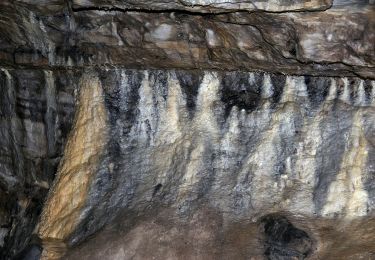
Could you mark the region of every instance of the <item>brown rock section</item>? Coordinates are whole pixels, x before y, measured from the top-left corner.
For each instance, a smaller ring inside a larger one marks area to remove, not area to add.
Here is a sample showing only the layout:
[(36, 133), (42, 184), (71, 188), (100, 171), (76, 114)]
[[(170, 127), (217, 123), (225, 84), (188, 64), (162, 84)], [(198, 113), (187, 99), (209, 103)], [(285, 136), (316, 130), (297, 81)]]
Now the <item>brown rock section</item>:
[(92, 179), (95, 175), (96, 169), (100, 159), (102, 149), (105, 144), (107, 136), (106, 126), (107, 122), (107, 113), (103, 101), (102, 87), (98, 78), (91, 74), (87, 74), (81, 79), (80, 88), (80, 92), (79, 105), (73, 129), (66, 146), (64, 155), (55, 180), (55, 183), (45, 204), (41, 219), (39, 230), (39, 236), (43, 239), (44, 248), (42, 259), (57, 259), (64, 250), (64, 241), (72, 233), (79, 222), (79, 217), (86, 198), (89, 187)]
[[(115, 223), (107, 227), (85, 243), (70, 250), (64, 258), (69, 260), (78, 259), (86, 260), (115, 259), (158, 259), (208, 259), (212, 260), (223, 259), (255, 260), (276, 259), (263, 254), (274, 241), (269, 240), (267, 233), (276, 231), (281, 236), (285, 236), (286, 240), (291, 239), (288, 246), (295, 252), (305, 252), (305, 255), (301, 254), (299, 258), (286, 255), (278, 259), (340, 260), (375, 259), (375, 241), (372, 234), (375, 230), (374, 219), (361, 219), (351, 222), (301, 216), (293, 216), (281, 213), (276, 214), (272, 213), (261, 219), (237, 220), (228, 221), (225, 216), (208, 207), (203, 207), (187, 219), (181, 219), (170, 209), (161, 210), (158, 214), (149, 212), (144, 215), (135, 217), (130, 214), (119, 217)], [(282, 251), (283, 237), (274, 246)], [(274, 223), (267, 223), (269, 218), (274, 218)], [(290, 221), (288, 225), (283, 225), (282, 221)], [(296, 229), (301, 231), (294, 235)], [(304, 232), (306, 237), (302, 240)]]
[[(153, 2), (142, 9), (146, 2), (142, 1), (76, 1), (68, 5), (64, 2), (55, 1), (49, 6), (44, 2), (40, 5), (33, 4), (29, 1), (0, 2), (0, 36), (0, 63), (9, 66), (65, 67), (110, 66), (133, 68), (161, 68), (243, 70), (247, 71), (258, 70), (302, 75), (359, 76), (365, 78), (374, 78), (375, 50), (375, 11), (373, 2), (363, 1), (336, 1), (332, 7), (324, 11), (312, 11), (308, 7), (302, 12), (284, 11), (281, 6), (294, 6), (288, 1), (280, 1), (281, 14), (263, 11), (246, 12), (238, 8), (227, 13), (200, 13), (200, 10), (210, 10), (216, 3), (208, 5), (202, 4), (194, 11), (169, 7), (164, 9), (157, 7), (165, 5)], [(303, 1), (307, 5), (313, 5), (312, 9), (319, 8), (324, 1)], [(301, 1), (290, 1), (300, 5)]]

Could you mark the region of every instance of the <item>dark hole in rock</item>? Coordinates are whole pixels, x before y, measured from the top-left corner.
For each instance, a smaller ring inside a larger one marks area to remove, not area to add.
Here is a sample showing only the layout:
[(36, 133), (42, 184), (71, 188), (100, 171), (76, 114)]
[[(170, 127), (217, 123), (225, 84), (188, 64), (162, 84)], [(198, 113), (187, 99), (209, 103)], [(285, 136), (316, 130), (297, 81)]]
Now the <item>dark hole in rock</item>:
[(313, 242), (306, 232), (302, 230), (295, 227), (286, 217), (275, 214), (271, 214), (266, 216), (262, 218), (262, 223), (264, 228), (265, 242), (265, 250), (264, 254), (267, 259), (274, 260), (283, 260), (300, 259), (304, 259), (312, 252), (312, 248)]
[(151, 196), (155, 196), (159, 191), (162, 187), (162, 184), (158, 183), (160, 184), (157, 184), (154, 188), (153, 195)]
[(293, 46), (290, 51), (290, 54), (295, 57), (297, 54), (297, 50), (295, 46)]

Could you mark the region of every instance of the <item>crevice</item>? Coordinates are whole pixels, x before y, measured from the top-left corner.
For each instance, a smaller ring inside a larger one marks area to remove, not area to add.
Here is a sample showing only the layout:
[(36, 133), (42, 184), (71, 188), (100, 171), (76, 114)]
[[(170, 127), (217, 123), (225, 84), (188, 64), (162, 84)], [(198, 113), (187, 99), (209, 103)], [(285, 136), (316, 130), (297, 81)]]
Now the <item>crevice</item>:
[(324, 8), (309, 10), (303, 9), (275, 11), (271, 11), (256, 9), (252, 10), (238, 9), (219, 10), (217, 11), (210, 9), (206, 11), (196, 11), (184, 9), (170, 8), (172, 9), (157, 9), (137, 8), (131, 7), (127, 8), (123, 8), (116, 6), (95, 6), (71, 7), (71, 10), (74, 12), (97, 11), (108, 12), (116, 12), (129, 13), (134, 12), (138, 13), (159, 14), (171, 14), (171, 13), (184, 15), (199, 16), (213, 16), (225, 14), (238, 13), (252, 13), (256, 12), (261, 13), (273, 13), (277, 14), (288, 13), (314, 12), (323, 12), (331, 8), (332, 4)]
[[(175, 67), (172, 69), (176, 69), (188, 71), (215, 71), (219, 72), (226, 71), (260, 72), (264, 72), (284, 75), (297, 76), (325, 77), (339, 78), (346, 77), (357, 77), (364, 80), (374, 80), (375, 77), (365, 77), (357, 72), (346, 69), (341, 69), (338, 73), (337, 69), (334, 74), (329, 72), (323, 73), (317, 71), (314, 73), (310, 73), (305, 71), (302, 73), (295, 72), (291, 73), (286, 70), (283, 71), (281, 70), (277, 72), (270, 70), (262, 68), (234, 68), (236, 67), (228, 68), (221, 68), (217, 66), (207, 67), (202, 67), (198, 68), (193, 66), (187, 66), (183, 67)], [(65, 71), (82, 72), (85, 68), (98, 69), (106, 69), (104, 70), (113, 69), (145, 69), (144, 65), (138, 65), (118, 64), (114, 65), (110, 64), (79, 65), (70, 66), (60, 65), (35, 65), (29, 64), (25, 65), (13, 64), (0, 64), (0, 68), (12, 70), (40, 70), (61, 71)], [(156, 66), (148, 65), (147, 68), (150, 69), (155, 69), (164, 70), (171, 69), (171, 67), (165, 66)], [(320, 65), (343, 64), (339, 62), (335, 63), (320, 63), (312, 62), (313, 64)], [(337, 74), (342, 72), (342, 76)], [(367, 67), (357, 67), (360, 68), (369, 68)]]

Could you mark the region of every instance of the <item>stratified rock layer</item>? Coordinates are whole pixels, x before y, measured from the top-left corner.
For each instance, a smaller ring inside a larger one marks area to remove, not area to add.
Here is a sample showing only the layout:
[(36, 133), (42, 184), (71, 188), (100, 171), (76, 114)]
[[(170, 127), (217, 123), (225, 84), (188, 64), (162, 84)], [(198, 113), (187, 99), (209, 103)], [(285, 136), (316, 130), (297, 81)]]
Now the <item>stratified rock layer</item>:
[(75, 73), (63, 72), (27, 70), (12, 70), (0, 69), (0, 76), (0, 259), (10, 259), (31, 243), (37, 243), (31, 236), (37, 223), (46, 196), (54, 178), (58, 164), (63, 152), (63, 148), (73, 120), (75, 104), (74, 96), (75, 84), (73, 80)]
[(73, 7), (78, 8), (88, 8), (93, 7), (105, 9), (118, 8), (122, 9), (149, 10), (177, 10), (195, 12), (209, 13), (247, 10), (248, 11), (268, 11), (272, 12), (295, 11), (312, 11), (328, 9), (332, 4), (333, 0), (315, 0), (305, 1), (299, 0), (295, 1), (275, 0), (255, 0), (257, 1), (241, 0), (174, 0), (166, 2), (162, 1), (128, 0), (112, 0), (108, 1), (88, 0), (73, 0)]
[[(375, 238), (370, 235), (362, 237), (366, 229), (372, 229), (374, 216), (375, 110), (375, 82), (351, 78), (326, 78), (282, 76), (259, 73), (228, 72), (222, 73), (215, 72), (111, 70), (98, 72), (101, 84), (95, 76), (85, 77), (82, 84), (77, 119), (67, 147), (67, 152), (44, 210), (39, 234), (45, 242), (46, 259), (54, 259), (48, 251), (56, 247), (52, 240), (68, 247), (68, 259), (101, 259), (106, 256), (110, 259), (151, 259), (178, 258), (247, 259), (251, 257), (267, 257), (271, 259), (311, 258), (316, 259), (353, 259), (370, 256), (374, 252)], [(69, 160), (70, 153), (86, 155), (94, 154), (93, 160)], [(56, 206), (61, 199), (68, 203), (60, 213), (55, 214)], [(102, 120), (103, 116), (96, 116), (87, 121), (79, 120), (85, 110), (85, 118), (98, 114), (108, 116), (108, 120)], [(340, 232), (352, 235), (338, 246)], [(85, 242), (87, 238), (106, 225), (110, 225), (94, 238)], [(94, 128), (109, 138), (96, 137)], [(243, 237), (235, 235), (239, 227), (243, 227)], [(90, 104), (92, 94), (103, 92)], [(62, 228), (61, 223), (71, 223), (68, 228)], [(79, 243), (83, 243), (79, 248), (69, 249)], [(333, 221), (341, 224), (332, 228)], [(77, 191), (67, 193), (62, 190)]]
[[(375, 53), (375, 9), (372, 1), (336, 1), (330, 9), (331, 1), (259, 1), (255, 2), (243, 1), (242, 5), (254, 5), (265, 4), (264, 8), (254, 8), (253, 12), (244, 12), (241, 7), (235, 8), (228, 13), (204, 14), (221, 5), (224, 9), (237, 1), (227, 1), (223, 4), (209, 4), (204, 1), (197, 7), (186, 9), (188, 1), (174, 1), (178, 6), (164, 9), (166, 4), (158, 1), (77, 1), (32, 2), (28, 1), (7, 1), (0, 2), (0, 64), (9, 66), (46, 67), (67, 67), (112, 66), (130, 68), (164, 68), (238, 70), (258, 70), (302, 75), (357, 76), (374, 79)], [(269, 9), (283, 12), (279, 13), (269, 12)], [(300, 9), (305, 12), (292, 12)]]

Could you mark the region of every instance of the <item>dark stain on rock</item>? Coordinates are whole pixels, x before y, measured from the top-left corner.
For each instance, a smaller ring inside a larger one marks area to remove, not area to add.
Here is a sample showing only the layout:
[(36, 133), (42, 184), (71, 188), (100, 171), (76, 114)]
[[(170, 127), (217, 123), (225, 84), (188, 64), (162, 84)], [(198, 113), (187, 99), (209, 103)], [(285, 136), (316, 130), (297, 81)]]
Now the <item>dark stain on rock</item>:
[(372, 88), (373, 88), (370, 80), (366, 80), (364, 83), (364, 86), (366, 99), (368, 102), (372, 102), (371, 101)]
[(305, 82), (310, 102), (313, 108), (317, 108), (325, 99), (329, 92), (330, 83), (330, 79), (321, 77), (305, 76)]
[(264, 228), (265, 242), (265, 250), (264, 254), (266, 258), (270, 260), (305, 259), (312, 251), (313, 241), (306, 232), (294, 226), (286, 217), (275, 214), (271, 214), (266, 216), (262, 218), (261, 222)]
[(203, 73), (198, 71), (191, 71), (191, 73), (187, 73), (184, 71), (176, 71), (176, 75), (179, 82), (181, 86), (182, 92), (184, 93), (186, 101), (186, 105), (188, 109), (190, 118), (194, 117), (194, 112), (196, 107), (196, 103), (199, 87), (202, 81), (203, 77)]
[(280, 100), (282, 95), (286, 80), (286, 76), (279, 74), (271, 74), (271, 81), (274, 89), (273, 94), (272, 100), (274, 105), (278, 103)]
[(162, 184), (158, 183), (160, 184), (157, 184), (154, 188), (152, 196), (154, 197), (160, 190), (162, 188)]
[(254, 80), (250, 79), (250, 73), (238, 72), (234, 73), (232, 72), (230, 73), (224, 73), (222, 81), (222, 93), (221, 100), (225, 106), (225, 117), (229, 117), (228, 116), (233, 106), (237, 106), (239, 110), (244, 109), (249, 112), (255, 110), (258, 106), (261, 99), (262, 75), (258, 74), (254, 74)]
[(156, 99), (156, 98), (159, 94), (163, 99), (165, 101), (167, 100), (168, 92), (168, 74), (166, 71), (162, 70), (157, 70), (153, 71), (153, 70), (149, 72), (149, 76), (150, 86), (152, 86), (154, 91), (153, 99), (155, 108), (156, 108), (158, 104), (157, 105), (158, 101)]
[(32, 240), (28, 246), (27, 246), (12, 259), (15, 260), (39, 260), (41, 256), (42, 250), (41, 243), (38, 238), (34, 238), (33, 236)]
[[(109, 80), (102, 79), (104, 87), (105, 93), (105, 103), (107, 108), (109, 112), (109, 119), (114, 132), (120, 131), (119, 136), (126, 135), (129, 133), (138, 114), (138, 110), (137, 110), (139, 99), (139, 89), (141, 85), (142, 79), (143, 76), (141, 72), (137, 72), (130, 70), (126, 70), (121, 77), (121, 73), (117, 73), (116, 77), (107, 79)], [(121, 127), (117, 126), (115, 122), (120, 121), (124, 125)], [(122, 76), (126, 78), (121, 79)]]

